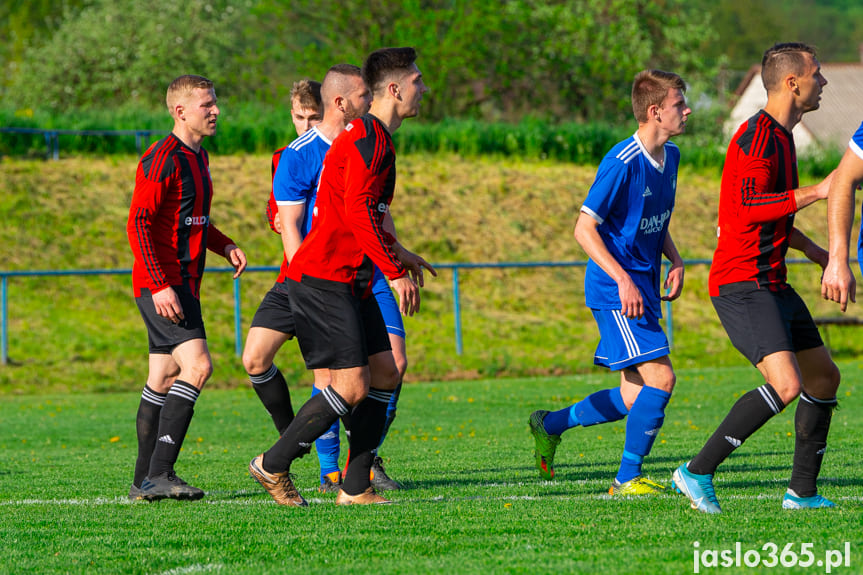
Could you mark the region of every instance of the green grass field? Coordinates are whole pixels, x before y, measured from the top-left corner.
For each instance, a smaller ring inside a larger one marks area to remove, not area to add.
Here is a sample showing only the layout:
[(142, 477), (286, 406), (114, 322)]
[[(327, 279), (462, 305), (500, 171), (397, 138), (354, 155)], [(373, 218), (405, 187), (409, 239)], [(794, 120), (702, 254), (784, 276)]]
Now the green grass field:
[[(247, 474), (246, 463), (276, 440), (272, 424), (250, 388), (204, 391), (177, 466), (180, 476), (208, 491), (202, 502), (129, 503), (126, 498), (136, 451), (134, 416), (138, 401), (137, 393), (6, 396), (0, 406), (0, 572), (5, 573), (552, 573), (693, 573), (695, 551), (735, 549), (756, 550), (769, 562), (766, 544), (800, 553), (803, 543), (812, 543), (813, 561), (825, 561), (827, 551), (851, 549), (850, 566), (833, 567), (833, 573), (863, 573), (863, 480), (859, 456), (863, 449), (862, 370), (858, 363), (842, 363), (843, 383), (820, 483), (821, 493), (839, 503), (835, 510), (788, 512), (780, 508), (793, 452), (793, 406), (771, 421), (720, 468), (716, 486), (724, 514), (710, 517), (691, 511), (682, 495), (669, 494), (653, 498), (611, 499), (605, 494), (619, 462), (625, 422), (568, 431), (558, 452), (557, 479), (541, 482), (533, 468), (532, 443), (525, 423), (531, 410), (560, 408), (618, 380), (601, 370), (578, 376), (408, 384), (403, 392), (397, 418), (382, 452), (391, 475), (404, 481), (409, 489), (391, 494), (396, 505), (371, 508), (336, 508), (333, 496), (316, 494), (317, 464), (313, 455), (294, 463), (298, 486), (311, 505), (305, 509), (278, 507)], [(717, 369), (682, 369), (663, 430), (644, 469), (647, 475), (668, 485), (672, 469), (695, 453), (738, 396), (761, 382), (754, 368), (742, 366)], [(781, 567), (700, 567), (701, 573), (824, 573), (827, 567)], [(308, 389), (299, 389), (294, 400), (297, 406), (307, 397)]]

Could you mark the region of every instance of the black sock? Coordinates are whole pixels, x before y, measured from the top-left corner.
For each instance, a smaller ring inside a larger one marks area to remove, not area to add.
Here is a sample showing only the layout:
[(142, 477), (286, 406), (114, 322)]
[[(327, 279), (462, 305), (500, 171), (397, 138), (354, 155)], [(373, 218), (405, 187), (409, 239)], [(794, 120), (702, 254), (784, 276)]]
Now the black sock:
[(152, 455), (156, 441), (161, 409), (165, 402), (166, 394), (157, 393), (146, 385), (142, 393), (136, 419), (136, 426), (138, 446), (138, 454), (135, 466), (133, 484), (139, 488), (143, 479), (147, 476)]
[(800, 396), (795, 415), (795, 424), (796, 436), (793, 466), (789, 488), (801, 497), (810, 497), (817, 493), (816, 483), (820, 470), (827, 443), (827, 439), (833, 411), (837, 403), (836, 397), (826, 400), (815, 399), (804, 392)]
[(280, 370), (273, 364), (267, 372), (257, 375), (249, 374), (249, 378), (256, 393), (271, 417), (280, 435), (284, 433), (294, 417), (294, 413), (287, 384)]
[(719, 465), (750, 436), (775, 415), (781, 412), (786, 407), (770, 383), (764, 385), (743, 395), (733, 406), (726, 417), (700, 451), (689, 463), (687, 469), (694, 474), (713, 474)]
[(370, 486), (370, 471), (374, 456), (372, 452), (378, 445), (386, 420), (386, 411), (393, 392), (371, 388), (367, 398), (358, 404), (351, 415), (350, 419), (352, 427), (350, 438), (350, 460), (346, 470), (342, 488), (348, 495), (357, 495), (367, 490)]
[(287, 471), (290, 467), (292, 461), (309, 453), (312, 443), (326, 431), (341, 416), (348, 412), (349, 406), (339, 394), (335, 392), (331, 386), (327, 386), (324, 390), (310, 398), (299, 410), (291, 423), (275, 444), (263, 455), (263, 469), (270, 473), (279, 473)]
[(156, 444), (151, 460), (148, 474), (151, 478), (164, 473), (172, 472), (194, 412), (194, 406), (200, 392), (197, 388), (183, 381), (175, 380), (167, 395), (166, 399), (161, 411)]

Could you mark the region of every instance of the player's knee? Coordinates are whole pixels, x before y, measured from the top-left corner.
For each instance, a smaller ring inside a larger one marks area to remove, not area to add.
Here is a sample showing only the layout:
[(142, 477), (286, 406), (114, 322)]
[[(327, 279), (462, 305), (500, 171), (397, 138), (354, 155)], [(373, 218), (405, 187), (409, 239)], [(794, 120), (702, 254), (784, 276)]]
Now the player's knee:
[(212, 374), (212, 361), (207, 357), (196, 362), (184, 369), (180, 375), (182, 380), (200, 389), (201, 389)]
[(269, 365), (265, 365), (264, 359), (258, 354), (248, 349), (244, 350), (242, 358), (243, 365), (246, 373), (255, 375), (263, 373), (265, 370), (269, 368)]
[(831, 361), (829, 367), (825, 368), (817, 377), (812, 378), (806, 382), (806, 390), (816, 397), (826, 399), (834, 397), (841, 381), (841, 374), (836, 364)]
[(803, 389), (802, 383), (798, 379), (793, 379), (780, 384), (772, 382), (769, 382), (786, 406), (795, 400), (799, 396)]

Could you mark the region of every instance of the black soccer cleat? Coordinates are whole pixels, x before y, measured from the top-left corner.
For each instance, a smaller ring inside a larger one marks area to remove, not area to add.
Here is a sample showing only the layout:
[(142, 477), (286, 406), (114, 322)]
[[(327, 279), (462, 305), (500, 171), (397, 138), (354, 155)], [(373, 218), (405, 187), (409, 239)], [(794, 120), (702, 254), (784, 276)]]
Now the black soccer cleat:
[(383, 461), (381, 457), (375, 455), (371, 469), (371, 476), (370, 478), (372, 487), (377, 491), (394, 490), (398, 490), (403, 489), (403, 486), (398, 482), (389, 477), (386, 473), (383, 466)]
[(204, 491), (188, 484), (180, 478), (173, 471), (158, 475), (152, 478), (145, 478), (140, 489), (142, 498), (148, 501), (155, 501), (167, 498), (181, 500), (198, 500), (204, 497)]

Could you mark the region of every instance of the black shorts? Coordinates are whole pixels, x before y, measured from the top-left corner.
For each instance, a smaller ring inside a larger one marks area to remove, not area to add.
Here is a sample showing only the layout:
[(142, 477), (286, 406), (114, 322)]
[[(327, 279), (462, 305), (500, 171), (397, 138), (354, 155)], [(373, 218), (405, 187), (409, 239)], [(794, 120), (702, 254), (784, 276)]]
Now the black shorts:
[(278, 331), (292, 337), (296, 335), (296, 327), (287, 285), (278, 281), (264, 296), (252, 320), (251, 327), (261, 327)]
[(385, 322), (374, 297), (361, 298), (353, 294), (350, 285), (304, 276), (301, 283), (288, 279), (290, 296), (294, 306), (294, 317), (296, 322), (298, 343), (308, 369), (344, 369), (368, 365), (368, 357), (391, 349)]
[(154, 354), (169, 354), (180, 344), (193, 339), (207, 339), (202, 318), (200, 302), (186, 286), (172, 286), (177, 294), (183, 310), (184, 319), (176, 324), (170, 320), (157, 314), (152, 299), (150, 291), (145, 288), (141, 290), (141, 296), (136, 298), (136, 302), (147, 329), (148, 333), (149, 353)]
[(781, 351), (797, 352), (822, 346), (823, 342), (811, 315), (802, 299), (791, 287), (778, 291), (771, 291), (765, 288), (759, 288), (755, 282), (740, 282), (719, 286), (720, 296), (710, 297), (720, 319), (732, 343), (753, 365), (757, 365), (767, 355)]

